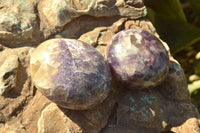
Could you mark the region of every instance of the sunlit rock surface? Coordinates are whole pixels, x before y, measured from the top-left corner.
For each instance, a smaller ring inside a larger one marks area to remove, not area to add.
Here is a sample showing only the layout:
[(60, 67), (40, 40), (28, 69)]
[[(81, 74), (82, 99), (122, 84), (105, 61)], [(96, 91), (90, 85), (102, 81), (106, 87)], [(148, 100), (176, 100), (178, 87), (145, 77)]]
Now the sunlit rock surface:
[[(67, 17), (58, 17), (62, 12), (57, 11), (64, 5), (55, 4), (56, 9), (51, 10), (49, 17), (46, 11), (50, 10), (50, 6), (56, 1), (62, 3), (69, 2), (74, 2), (73, 8), (76, 12), (87, 9), (87, 0), (1, 0), (0, 5), (1, 18), (0, 29), (0, 44), (6, 47), (13, 47), (10, 51), (0, 47), (0, 53), (5, 52), (7, 57), (0, 55), (3, 62), (7, 62), (14, 65), (14, 62), (18, 63), (18, 67), (12, 67), (17, 69), (17, 73), (12, 73), (6, 81), (10, 81), (15, 78), (15, 82), (10, 82), (14, 87), (5, 91), (5, 95), (0, 96), (0, 133), (7, 133), (13, 132), (18, 133), (47, 133), (51, 132), (68, 133), (161, 133), (173, 132), (180, 133), (200, 133), (199, 122), (199, 114), (195, 106), (191, 102), (184, 73), (180, 65), (175, 61), (170, 59), (169, 73), (163, 82), (158, 86), (151, 89), (141, 90), (127, 90), (127, 86), (123, 86), (122, 91), (112, 87), (111, 93), (102, 103), (92, 108), (85, 110), (73, 110), (62, 108), (50, 100), (45, 96), (34, 86), (30, 76), (30, 55), (39, 44), (44, 41), (51, 38), (72, 38), (81, 40), (93, 46), (104, 56), (108, 44), (110, 44), (114, 35), (122, 30), (127, 29), (136, 28), (145, 30), (159, 37), (150, 21), (144, 17), (146, 9), (141, 0), (96, 0), (90, 3), (96, 3), (96, 8), (100, 3), (103, 8), (112, 8), (108, 10), (99, 11), (95, 8), (90, 8), (90, 15), (84, 12), (79, 16), (72, 17), (67, 20)], [(17, 55), (18, 59), (15, 57), (13, 61), (10, 61), (10, 55)], [(70, 16), (69, 12), (65, 9), (64, 16)], [(125, 13), (115, 12), (117, 8), (121, 8), (120, 11)], [(6, 73), (6, 69), (3, 69), (1, 74)], [(169, 51), (167, 44), (165, 44), (166, 49)], [(11, 17), (5, 17), (5, 13)], [(16, 69), (9, 69), (10, 72)], [(100, 13), (99, 15), (94, 13)], [(1, 66), (4, 66), (2, 62)]]
[(17, 87), (16, 86), (17, 71), (18, 67), (18, 57), (14, 52), (14, 50), (10, 49), (5, 49), (4, 51), (0, 52), (0, 95), (4, 95), (10, 90), (13, 88)]

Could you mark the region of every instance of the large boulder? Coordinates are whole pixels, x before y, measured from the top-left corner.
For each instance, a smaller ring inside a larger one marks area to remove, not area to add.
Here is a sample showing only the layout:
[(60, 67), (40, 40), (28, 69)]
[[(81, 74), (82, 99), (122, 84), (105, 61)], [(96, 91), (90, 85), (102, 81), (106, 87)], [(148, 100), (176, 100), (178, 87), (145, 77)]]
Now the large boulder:
[(159, 36), (149, 20), (145, 18), (146, 13), (146, 9), (141, 0), (2, 0), (0, 3), (0, 35), (0, 59), (5, 61), (0, 61), (1, 76), (0, 81), (1, 92), (0, 99), (0, 133), (8, 133), (12, 132), (17, 133), (77, 133), (158, 133), (162, 132), (193, 133), (200, 132), (199, 124), (200, 124), (199, 114), (195, 106), (191, 103), (186, 81), (183, 70), (177, 61), (173, 59), (166, 43), (163, 43), (168, 52), (170, 59), (170, 65), (169, 72), (164, 81), (156, 87), (145, 90), (129, 90), (124, 86), (119, 86), (115, 82), (110, 90), (112, 90), (108, 97), (100, 104), (92, 108), (85, 110), (72, 110), (60, 107), (43, 95), (34, 85), (31, 79), (30, 70), (30, 57), (36, 46), (43, 41), (52, 38), (69, 38), (78, 39), (92, 45), (105, 57), (106, 46), (111, 43), (111, 39), (115, 34), (124, 29), (137, 28), (145, 30), (159, 37)]

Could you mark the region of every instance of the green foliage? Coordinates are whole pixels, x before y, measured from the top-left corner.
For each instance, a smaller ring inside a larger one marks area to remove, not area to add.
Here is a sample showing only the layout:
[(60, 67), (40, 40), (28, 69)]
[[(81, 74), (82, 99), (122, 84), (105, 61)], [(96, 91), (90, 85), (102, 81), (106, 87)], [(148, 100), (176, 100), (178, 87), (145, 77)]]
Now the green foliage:
[[(179, 0), (146, 0), (145, 3), (146, 6), (154, 10), (156, 14), (159, 14), (166, 17), (167, 18), (168, 18), (181, 21), (186, 22), (186, 18), (183, 11), (180, 3)], [(151, 15), (151, 12), (147, 13), (150, 15)]]
[(196, 14), (197, 17), (195, 18), (194, 23), (195, 24), (199, 23), (200, 21), (200, 0), (187, 0), (191, 5), (192, 8)]
[(189, 85), (188, 84), (189, 91), (191, 95), (192, 99), (194, 99), (196, 103), (200, 103), (200, 83), (194, 83)]
[[(197, 43), (195, 42), (200, 41), (200, 29), (189, 23), (187, 21), (184, 13), (179, 0), (145, 0), (145, 5), (147, 6), (148, 12), (148, 17), (154, 25), (157, 30), (158, 33), (162, 39), (168, 43), (171, 49), (172, 54), (174, 54), (184, 49), (185, 49), (192, 44)], [(200, 1), (198, 0), (189, 0), (192, 1)], [(200, 7), (195, 7), (198, 8), (200, 12)]]

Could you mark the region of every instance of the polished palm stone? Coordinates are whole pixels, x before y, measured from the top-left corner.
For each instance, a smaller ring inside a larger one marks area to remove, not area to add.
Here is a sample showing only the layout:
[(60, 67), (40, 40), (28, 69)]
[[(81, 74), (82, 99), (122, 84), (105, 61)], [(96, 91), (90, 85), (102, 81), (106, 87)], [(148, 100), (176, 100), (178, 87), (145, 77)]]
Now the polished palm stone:
[(31, 54), (30, 67), (30, 71), (33, 83), (39, 90), (41, 92), (47, 97), (58, 105), (70, 109), (74, 109), (81, 110), (90, 108), (100, 103), (108, 96), (111, 86), (111, 75), (109, 67), (106, 61), (102, 55), (94, 48), (88, 44), (84, 42), (76, 40), (70, 39), (64, 39), (54, 39), (48, 40), (39, 45)]
[(120, 32), (115, 35), (112, 41), (111, 45), (108, 46), (107, 51), (107, 60), (111, 68), (112, 74), (115, 80), (124, 84), (130, 86), (130, 88), (148, 88), (153, 87), (157, 85), (164, 80), (168, 72), (169, 64), (169, 60), (168, 53), (160, 40), (152, 34), (146, 31), (139, 29), (128, 29), (130, 30), (125, 30)]

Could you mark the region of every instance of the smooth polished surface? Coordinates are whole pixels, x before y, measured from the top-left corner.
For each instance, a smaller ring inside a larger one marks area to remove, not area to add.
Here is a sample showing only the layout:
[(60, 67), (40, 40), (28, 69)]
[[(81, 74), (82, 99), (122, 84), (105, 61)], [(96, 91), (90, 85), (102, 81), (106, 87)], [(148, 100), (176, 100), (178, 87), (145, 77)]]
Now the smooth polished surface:
[(80, 110), (89, 108), (96, 105), (100, 103), (108, 96), (111, 86), (111, 76), (110, 72), (109, 67), (103, 56), (91, 46), (85, 42), (69, 39), (51, 39), (40, 44), (32, 54), (30, 64), (31, 75), (35, 86), (46, 96), (57, 104), (66, 108), (72, 109), (76, 109)]
[(165, 48), (159, 39), (157, 38), (152, 34), (146, 31), (139, 29), (128, 29), (130, 30), (125, 30), (120, 32), (115, 35), (112, 41), (111, 45), (108, 46), (107, 53), (107, 59), (112, 71), (114, 78), (118, 80), (116, 81), (121, 81), (124, 83), (128, 84), (132, 88), (143, 88), (152, 87), (157, 85), (166, 77), (169, 67), (169, 59), (168, 54)]

